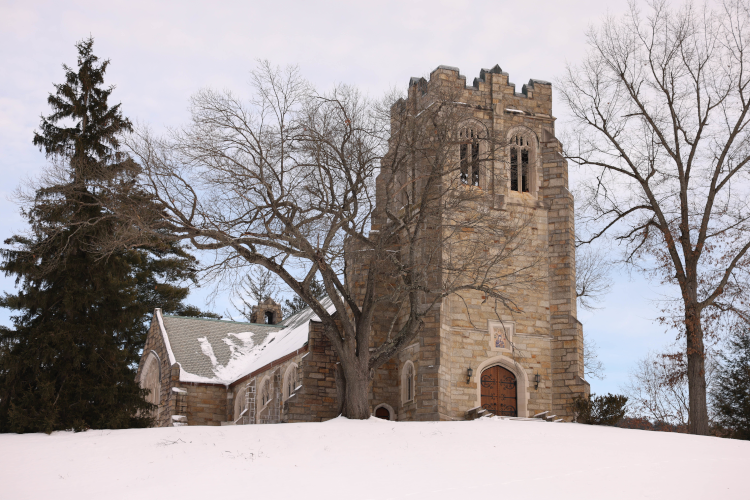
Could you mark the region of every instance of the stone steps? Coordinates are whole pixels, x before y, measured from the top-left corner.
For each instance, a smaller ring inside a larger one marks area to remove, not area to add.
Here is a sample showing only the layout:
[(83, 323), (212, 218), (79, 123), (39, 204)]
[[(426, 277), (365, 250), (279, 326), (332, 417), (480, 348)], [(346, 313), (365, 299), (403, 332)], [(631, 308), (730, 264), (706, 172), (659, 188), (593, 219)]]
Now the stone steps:
[[(500, 419), (507, 420), (533, 421), (540, 422), (550, 422), (555, 423), (563, 421), (563, 419), (556, 419), (557, 415), (548, 415), (549, 411), (545, 411), (530, 418), (526, 417), (520, 417), (498, 416)], [(476, 407), (466, 411), (466, 420), (474, 420), (480, 418), (491, 416), (496, 416), (489, 411), (481, 407)]]

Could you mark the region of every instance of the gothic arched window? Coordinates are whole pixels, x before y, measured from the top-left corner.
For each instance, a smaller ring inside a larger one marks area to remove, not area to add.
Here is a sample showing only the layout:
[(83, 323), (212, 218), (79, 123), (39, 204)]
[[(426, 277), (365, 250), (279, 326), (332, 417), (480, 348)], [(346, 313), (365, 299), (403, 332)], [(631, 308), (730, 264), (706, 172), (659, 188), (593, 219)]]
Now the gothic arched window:
[(270, 380), (268, 377), (263, 383), (261, 391), (261, 405), (264, 406), (269, 402), (271, 398), (271, 393)]
[(529, 137), (519, 134), (513, 136), (510, 142), (510, 190), (518, 192), (531, 192), (531, 175), (532, 171), (530, 167), (531, 157), (531, 149)]
[(411, 361), (407, 361), (402, 370), (402, 399), (404, 404), (414, 400), (415, 392), (415, 369), (413, 364)]
[(151, 403), (158, 406), (161, 398), (160, 363), (158, 356), (152, 351), (148, 355), (146, 362), (144, 364), (141, 374), (140, 384), (142, 388), (150, 390), (150, 392), (146, 400)]
[(235, 397), (234, 404), (234, 416), (233, 420), (238, 421), (242, 415), (243, 417), (243, 412), (247, 409), (246, 396), (246, 388), (244, 387), (240, 389)]
[(296, 390), (299, 385), (298, 371), (298, 367), (294, 362), (288, 367), (284, 376), (283, 395), (284, 400), (290, 397)]

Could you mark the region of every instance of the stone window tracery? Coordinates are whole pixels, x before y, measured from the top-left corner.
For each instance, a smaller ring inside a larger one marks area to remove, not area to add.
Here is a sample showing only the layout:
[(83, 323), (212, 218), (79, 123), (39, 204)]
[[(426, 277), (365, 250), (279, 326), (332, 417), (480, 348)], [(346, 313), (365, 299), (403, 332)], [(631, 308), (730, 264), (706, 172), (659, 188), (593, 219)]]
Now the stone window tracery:
[(531, 149), (531, 140), (526, 136), (521, 134), (517, 134), (511, 137), (509, 154), (510, 158), (510, 190), (517, 192), (531, 192), (532, 180), (531, 181), (532, 168), (530, 167), (532, 158)]
[(479, 136), (475, 128), (466, 128), (459, 131), (460, 165), (460, 178), (462, 183), (474, 186), (479, 186)]

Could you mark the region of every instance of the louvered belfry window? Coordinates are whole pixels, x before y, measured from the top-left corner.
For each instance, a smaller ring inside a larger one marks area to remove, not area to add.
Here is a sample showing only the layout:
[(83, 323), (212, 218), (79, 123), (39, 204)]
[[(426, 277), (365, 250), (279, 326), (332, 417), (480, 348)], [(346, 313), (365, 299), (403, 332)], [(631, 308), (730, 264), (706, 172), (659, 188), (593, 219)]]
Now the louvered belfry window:
[(477, 132), (474, 129), (468, 128), (460, 131), (459, 135), (460, 143), (460, 177), (462, 183), (474, 186), (479, 186), (479, 144)]

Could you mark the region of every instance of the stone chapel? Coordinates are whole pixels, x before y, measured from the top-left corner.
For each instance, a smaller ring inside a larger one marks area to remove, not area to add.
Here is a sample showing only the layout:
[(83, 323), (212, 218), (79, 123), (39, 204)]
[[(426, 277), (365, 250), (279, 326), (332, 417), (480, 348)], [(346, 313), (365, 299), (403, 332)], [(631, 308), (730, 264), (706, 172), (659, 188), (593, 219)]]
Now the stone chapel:
[[(376, 371), (370, 394), (372, 415), (391, 420), (465, 420), (488, 414), (524, 418), (542, 414), (572, 420), (570, 405), (575, 397), (589, 394), (583, 367), (583, 330), (576, 316), (574, 225), (574, 201), (568, 187), (568, 168), (555, 135), (551, 83), (531, 79), (519, 94), (499, 66), (482, 70), (469, 87), (457, 68), (441, 65), (430, 74), (430, 79), (411, 78), (408, 94), (429, 93), (433, 85), (451, 86), (461, 94), (461, 103), (474, 108), (474, 120), (505, 138), (505, 157), (481, 172), (461, 173), (462, 180), (487, 191), (495, 209), (532, 216), (534, 236), (542, 243), (547, 280), (516, 300), (523, 312), (497, 316), (492, 304), (484, 304), (480, 293), (459, 302), (447, 297), (415, 341)], [(156, 426), (227, 425), (322, 421), (337, 417), (337, 391), (334, 375), (337, 358), (316, 316), (308, 309), (283, 319), (279, 305), (269, 299), (252, 308), (252, 323), (169, 316), (156, 309), (136, 376), (142, 387), (150, 389), (150, 401), (157, 405)], [(471, 308), (472, 321), (467, 321), (467, 308)]]

